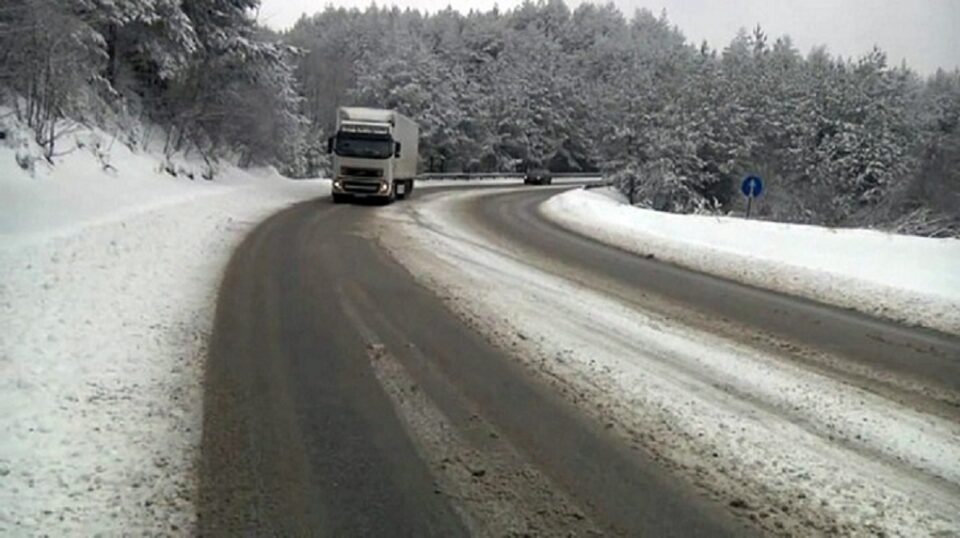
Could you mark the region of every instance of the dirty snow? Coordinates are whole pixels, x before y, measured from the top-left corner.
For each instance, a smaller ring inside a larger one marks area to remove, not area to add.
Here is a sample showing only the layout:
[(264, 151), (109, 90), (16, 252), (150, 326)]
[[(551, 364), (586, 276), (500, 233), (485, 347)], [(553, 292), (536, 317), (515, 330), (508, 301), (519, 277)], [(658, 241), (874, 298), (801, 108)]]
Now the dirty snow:
[(883, 533), (910, 536), (955, 533), (960, 521), (960, 425), (908, 407), (736, 342), (640, 311), (612, 297), (528, 265), (493, 238), (471, 231), (458, 216), (465, 212), (460, 205), (475, 193), (437, 193), (412, 206), (389, 208), (384, 245), (425, 284), (439, 290), (452, 309), (494, 341), (500, 343), (601, 421), (707, 490), (710, 495), (732, 505), (767, 530), (798, 535)]
[[(0, 275), (0, 489), (0, 535), (188, 535), (194, 523), (194, 475), (201, 431), (202, 367), (220, 275), (234, 246), (255, 223), (286, 205), (328, 193), (328, 181), (290, 182), (268, 169), (250, 173), (226, 166), (215, 181), (174, 177), (160, 170), (159, 160), (148, 154), (138, 154), (118, 144), (99, 158), (86, 149), (75, 150), (52, 166), (38, 165), (31, 175), (16, 165), (13, 148), (0, 146)], [(89, 132), (85, 136), (107, 138), (103, 133)]]
[(633, 207), (614, 197), (597, 191), (573, 190), (551, 198), (540, 207), (544, 215), (566, 228), (629, 251), (645, 255), (652, 254), (663, 260), (752, 285), (853, 309), (890, 319), (924, 326), (960, 335), (960, 240), (914, 237), (861, 229), (838, 229), (721, 217), (671, 214)]

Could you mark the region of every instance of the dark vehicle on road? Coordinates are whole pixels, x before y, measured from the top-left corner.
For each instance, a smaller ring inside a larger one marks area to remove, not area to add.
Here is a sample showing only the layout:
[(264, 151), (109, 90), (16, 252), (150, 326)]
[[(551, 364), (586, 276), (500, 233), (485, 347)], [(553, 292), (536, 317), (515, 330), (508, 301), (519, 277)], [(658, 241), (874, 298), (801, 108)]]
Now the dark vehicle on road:
[(552, 175), (548, 170), (542, 169), (532, 169), (527, 171), (524, 177), (524, 184), (529, 185), (529, 184), (548, 185), (552, 184)]

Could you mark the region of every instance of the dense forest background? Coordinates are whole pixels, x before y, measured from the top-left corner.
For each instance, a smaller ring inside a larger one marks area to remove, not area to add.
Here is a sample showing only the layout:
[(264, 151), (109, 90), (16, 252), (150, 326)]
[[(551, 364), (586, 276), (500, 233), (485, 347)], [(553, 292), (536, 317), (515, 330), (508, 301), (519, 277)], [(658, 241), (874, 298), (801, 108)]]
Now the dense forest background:
[(771, 38), (759, 28), (740, 31), (722, 51), (689, 42), (667, 17), (642, 10), (627, 18), (612, 5), (583, 5), (572, 11), (560, 0), (529, 1), (511, 11), (462, 14), (449, 10), (430, 15), (372, 6), (364, 11), (328, 8), (279, 35), (254, 24), (258, 0), (144, 0), (136, 3), (107, 0), (5, 0), (0, 12), (0, 99), (34, 130), (36, 140), (54, 156), (58, 137), (76, 121), (115, 128), (130, 146), (144, 142), (152, 125), (163, 132), (165, 152), (195, 152), (210, 160), (234, 155), (243, 164), (273, 163), (293, 176), (325, 173), (324, 141), (332, 131), (336, 106), (361, 105), (400, 109), (422, 125), (421, 166), (424, 171), (513, 171), (542, 164), (556, 171), (602, 171), (636, 204), (671, 212), (726, 212), (743, 207), (736, 189), (745, 173), (760, 173), (768, 183), (760, 214), (771, 219), (832, 225), (866, 225), (936, 236), (960, 234), (960, 71), (920, 76), (904, 65), (890, 65), (879, 48), (855, 58), (834, 57), (824, 48), (799, 52), (788, 37)]

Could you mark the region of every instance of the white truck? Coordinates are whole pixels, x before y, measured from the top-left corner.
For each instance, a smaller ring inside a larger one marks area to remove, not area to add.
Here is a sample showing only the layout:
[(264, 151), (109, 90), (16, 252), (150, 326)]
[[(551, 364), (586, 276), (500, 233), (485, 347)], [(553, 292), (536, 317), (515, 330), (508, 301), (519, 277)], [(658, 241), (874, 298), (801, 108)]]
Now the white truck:
[(402, 199), (412, 192), (417, 171), (419, 144), (419, 132), (417, 124), (407, 117), (392, 110), (352, 107), (339, 107), (337, 114), (337, 133), (328, 140), (328, 151), (333, 154), (333, 176), (332, 195), (334, 203), (341, 203), (354, 198), (377, 198), (389, 203), (398, 198)]

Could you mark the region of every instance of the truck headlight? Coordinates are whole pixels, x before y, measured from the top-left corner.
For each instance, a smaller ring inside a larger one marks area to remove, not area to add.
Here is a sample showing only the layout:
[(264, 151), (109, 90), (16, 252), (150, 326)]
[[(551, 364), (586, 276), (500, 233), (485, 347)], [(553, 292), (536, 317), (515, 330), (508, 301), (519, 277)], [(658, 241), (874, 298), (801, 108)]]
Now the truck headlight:
[(338, 179), (333, 181), (333, 188), (337, 190), (342, 190), (343, 188), (343, 181)]
[(389, 192), (390, 188), (390, 183), (388, 182), (381, 182), (379, 191), (381, 192), (379, 193), (385, 193)]

